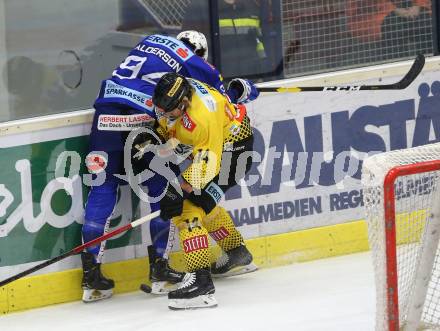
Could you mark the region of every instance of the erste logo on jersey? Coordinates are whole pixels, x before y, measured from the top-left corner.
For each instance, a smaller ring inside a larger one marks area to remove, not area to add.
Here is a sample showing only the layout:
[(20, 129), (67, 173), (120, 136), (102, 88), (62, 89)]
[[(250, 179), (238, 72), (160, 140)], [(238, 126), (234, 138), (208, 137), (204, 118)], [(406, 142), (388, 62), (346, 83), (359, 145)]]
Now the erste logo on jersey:
[(215, 183), (211, 182), (205, 190), (205, 192), (209, 194), (216, 203), (217, 204), (219, 203), (224, 194), (223, 190), (217, 185)]
[(186, 61), (191, 58), (194, 54), (191, 52), (189, 50), (183, 43), (173, 38), (168, 37), (160, 35), (150, 35), (152, 36), (148, 36), (145, 40), (153, 44), (160, 45), (170, 50), (174, 53), (184, 61)]
[(207, 85), (204, 85), (200, 82), (194, 79), (187, 79), (194, 88), (196, 93), (201, 99), (203, 103), (207, 108), (209, 112), (213, 112), (217, 111), (216, 102), (216, 101), (213, 96), (209, 93), (208, 89), (210, 89), (213, 91), (217, 91), (217, 90)]
[(191, 132), (195, 129), (196, 125), (193, 121), (189, 116), (187, 113), (184, 113), (181, 118), (181, 122), (184, 128)]
[(202, 84), (196, 80), (192, 79), (190, 81), (192, 84), (196, 89), (197, 90), (203, 95), (209, 94), (208, 93), (208, 92)]
[(183, 58), (186, 59), (184, 58), (188, 57), (189, 53), (188, 55), (188, 49), (178, 48), (176, 52), (179, 55)]

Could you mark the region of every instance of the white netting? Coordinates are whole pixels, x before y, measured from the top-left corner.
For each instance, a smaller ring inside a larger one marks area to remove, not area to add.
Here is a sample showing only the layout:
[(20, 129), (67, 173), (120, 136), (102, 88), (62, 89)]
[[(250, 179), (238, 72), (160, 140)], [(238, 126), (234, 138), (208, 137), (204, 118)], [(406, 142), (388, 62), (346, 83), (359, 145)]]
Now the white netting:
[(148, 0), (140, 0), (140, 3), (144, 6), (163, 28), (174, 29), (180, 29), (182, 24), (183, 17), (184, 17), (186, 8), (191, 1), (192, 0), (170, 0), (166, 1)]
[[(396, 6), (406, 8), (410, 1), (400, 0), (282, 0), (282, 26), (284, 65), (284, 72), (287, 77), (302, 74), (330, 71), (336, 68), (353, 67), (393, 59), (412, 57), (418, 53), (428, 54), (433, 52), (432, 35), (431, 0), (413, 0), (411, 9), (396, 9)], [(408, 20), (401, 11), (413, 11), (412, 18)]]
[[(396, 244), (398, 288), (399, 321), (401, 326), (406, 322), (413, 299), (411, 298), (421, 291), (415, 290), (416, 276), (424, 266), (422, 260), (428, 260), (426, 256), (427, 248), (422, 258), (422, 251), (431, 235), (426, 235), (427, 223), (433, 223), (431, 212), (438, 199), (437, 188), (440, 171), (432, 171), (399, 177), (394, 183), (395, 203)], [(410, 149), (389, 152), (376, 155), (365, 160), (363, 167), (362, 182), (364, 189), (364, 200), (368, 224), (369, 240), (375, 270), (377, 319), (376, 324), (376, 330), (389, 330), (387, 312), (386, 253), (385, 219), (384, 210), (384, 178), (391, 169), (397, 166), (412, 164), (416, 168), (422, 162), (440, 160), (440, 143)], [(429, 266), (430, 279), (426, 297), (423, 307), (421, 320), (425, 328), (429, 325), (431, 329), (440, 330), (440, 269), (437, 242), (435, 248), (429, 248), (432, 252), (436, 250), (434, 267)]]

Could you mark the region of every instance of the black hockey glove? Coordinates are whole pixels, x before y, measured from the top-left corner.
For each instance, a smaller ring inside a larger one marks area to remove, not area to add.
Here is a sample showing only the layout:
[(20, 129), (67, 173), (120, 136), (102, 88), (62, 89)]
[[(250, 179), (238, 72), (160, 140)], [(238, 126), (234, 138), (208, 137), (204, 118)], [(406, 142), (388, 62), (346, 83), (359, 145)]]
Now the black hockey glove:
[(188, 199), (197, 206), (201, 208), (208, 214), (213, 210), (220, 201), (224, 195), (223, 191), (218, 185), (212, 182), (208, 185), (197, 194), (196, 195), (194, 191), (188, 195)]
[(160, 202), (160, 211), (161, 209), (160, 217), (165, 220), (171, 219), (173, 217), (181, 215), (183, 210), (183, 204), (184, 198), (169, 182), (167, 190), (164, 196)]
[(140, 160), (145, 153), (150, 152), (154, 152), (157, 148), (152, 145), (159, 145), (165, 142), (163, 138), (157, 130), (157, 127), (145, 127), (147, 131), (143, 131), (137, 134), (133, 142), (132, 147), (132, 158)]

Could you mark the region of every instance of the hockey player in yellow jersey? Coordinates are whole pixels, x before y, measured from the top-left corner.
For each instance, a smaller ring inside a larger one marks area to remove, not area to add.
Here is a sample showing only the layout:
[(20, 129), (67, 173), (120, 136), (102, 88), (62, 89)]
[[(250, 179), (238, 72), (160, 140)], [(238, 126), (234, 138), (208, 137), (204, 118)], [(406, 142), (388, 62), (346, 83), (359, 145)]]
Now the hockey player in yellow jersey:
[[(169, 293), (169, 308), (174, 309), (203, 308), (218, 305), (213, 295), (215, 290), (211, 277), (211, 271), (214, 275), (230, 272), (244, 273), (256, 270), (256, 266), (252, 262), (252, 256), (245, 246), (243, 238), (236, 228), (228, 212), (218, 204), (225, 192), (249, 171), (252, 161), (251, 157), (253, 142), (252, 130), (244, 105), (234, 105), (224, 96), (212, 88), (196, 80), (186, 78), (176, 73), (168, 73), (163, 76), (156, 86), (153, 98), (159, 120), (160, 130), (181, 150), (190, 151), (192, 162), (180, 175), (180, 187), (169, 185), (166, 193), (160, 202), (161, 214), (166, 220), (171, 218), (179, 230), (180, 243), (189, 272), (178, 289)], [(221, 261), (210, 266), (208, 233), (215, 240), (225, 253)]]

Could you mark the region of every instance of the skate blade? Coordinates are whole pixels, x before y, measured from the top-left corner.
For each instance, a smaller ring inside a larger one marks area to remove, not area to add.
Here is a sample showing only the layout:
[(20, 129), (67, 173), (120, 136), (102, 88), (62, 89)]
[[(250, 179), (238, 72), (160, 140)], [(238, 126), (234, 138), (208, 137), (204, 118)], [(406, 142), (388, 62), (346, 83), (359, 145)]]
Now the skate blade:
[(215, 308), (218, 304), (213, 294), (208, 294), (206, 295), (202, 295), (194, 298), (188, 299), (169, 299), (168, 307), (172, 310), (198, 309), (205, 308)]
[(112, 289), (106, 290), (86, 289), (84, 289), (83, 292), (82, 301), (86, 303), (93, 302), (109, 298), (111, 297), (113, 293)]
[(239, 275), (249, 273), (258, 270), (258, 268), (254, 263), (250, 263), (250, 264), (243, 266), (238, 266), (234, 268), (233, 268), (227, 272), (226, 273), (218, 274), (213, 273), (212, 276), (214, 278), (221, 278)]
[(163, 295), (167, 294), (172, 291), (176, 290), (178, 286), (181, 283), (173, 284), (166, 281), (161, 281), (159, 282), (152, 282), (151, 289), (151, 294), (159, 295)]

